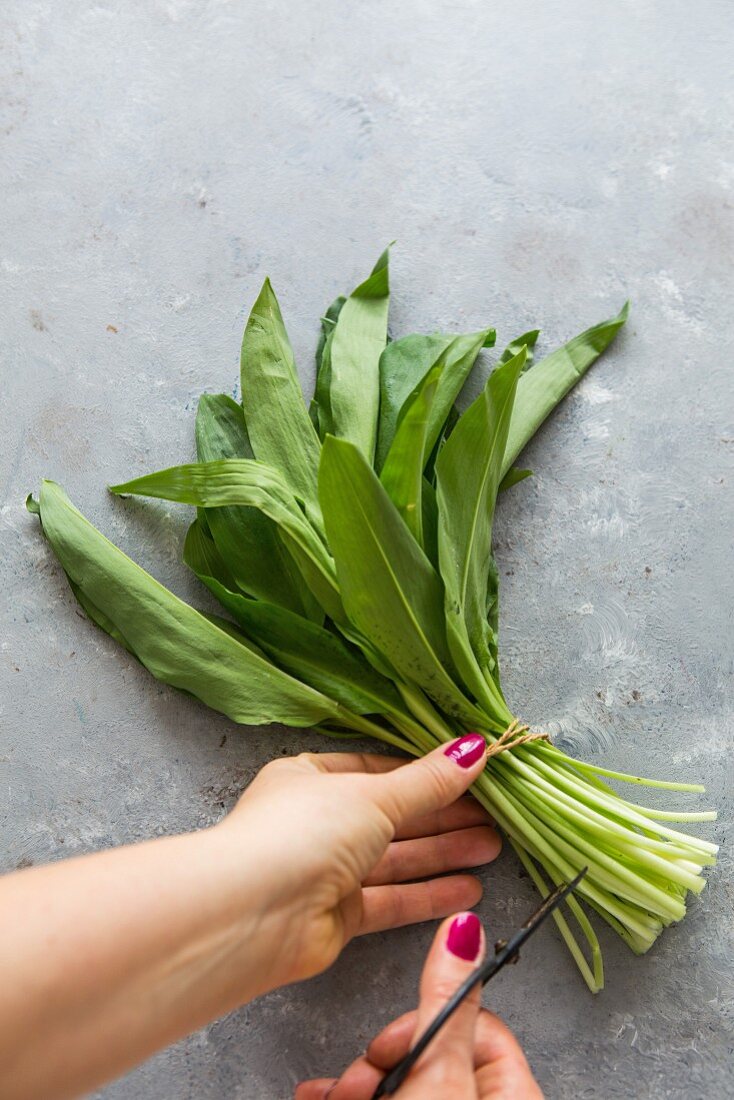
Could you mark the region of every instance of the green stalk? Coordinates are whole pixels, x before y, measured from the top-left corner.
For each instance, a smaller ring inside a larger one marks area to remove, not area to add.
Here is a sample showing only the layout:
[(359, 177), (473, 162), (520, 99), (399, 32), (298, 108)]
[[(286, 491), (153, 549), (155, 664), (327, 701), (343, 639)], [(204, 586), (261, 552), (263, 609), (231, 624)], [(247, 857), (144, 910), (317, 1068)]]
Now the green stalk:
[(696, 811), (690, 812), (662, 810), (634, 804), (625, 800), (620, 800), (621, 805), (642, 814), (649, 819), (682, 823), (711, 822), (717, 819), (717, 811)]
[[(546, 800), (569, 818), (603, 838), (613, 834), (620, 845), (629, 847), (642, 858), (642, 851), (646, 850), (651, 853), (665, 851), (669, 846), (669, 842), (651, 839), (650, 837), (633, 832), (630, 828), (599, 813), (587, 802), (571, 798), (562, 790), (556, 788), (543, 777), (537, 774), (530, 788), (536, 795), (541, 791), (545, 792)], [(532, 778), (532, 773), (517, 756), (508, 766), (513, 766)], [(631, 820), (647, 825), (642, 815), (635, 813), (629, 815)], [(679, 848), (683, 853), (691, 851), (692, 846), (688, 844)], [(657, 865), (660, 861), (650, 854), (650, 866)], [(691, 887), (690, 875), (686, 880), (681, 879), (681, 885)], [(594, 796), (595, 800), (599, 803), (598, 796)]]
[[(529, 763), (538, 771), (542, 771), (553, 776), (558, 785), (573, 792), (574, 796), (596, 806), (618, 813), (617, 807), (621, 801), (616, 795), (605, 795), (589, 788), (582, 779), (573, 780), (566, 772), (560, 773), (532, 755), (527, 746), (523, 746), (514, 753), (513, 764), (534, 782), (538, 781), (532, 774)], [(718, 850), (717, 846), (664, 826), (652, 826), (634, 804), (624, 801), (625, 811), (624, 818), (640, 827), (679, 842), (683, 848), (697, 850), (715, 855)]]
[[(584, 935), (591, 950), (593, 971), (589, 965), (563, 914), (557, 909), (553, 911), (552, 916), (583, 978), (592, 993), (600, 992), (604, 985), (603, 960), (598, 939), (588, 919), (573, 895), (569, 895), (566, 901)], [(543, 899), (549, 896), (550, 891), (529, 855), (517, 841), (510, 837), (510, 843)]]
[[(504, 790), (503, 795), (523, 817), (527, 824), (532, 826), (543, 843), (542, 851), (546, 852), (549, 861), (567, 880), (573, 877), (586, 865), (590, 870), (577, 888), (579, 893), (596, 902), (641, 936), (657, 934), (661, 921), (633, 903), (624, 902), (598, 880), (606, 877), (604, 871), (594, 858), (582, 858), (580, 853), (526, 807), (522, 806), (511, 792)], [(650, 944), (655, 939), (654, 935), (650, 939)]]
[[(557, 804), (551, 799), (545, 799), (538, 793), (526, 789), (520, 793), (524, 800), (546, 820), (552, 816), (556, 833), (567, 841), (570, 848), (575, 848), (594, 871), (596, 878), (616, 894), (636, 904), (641, 904), (662, 916), (669, 916), (673, 919), (680, 919), (685, 913), (685, 905), (672, 903), (670, 895), (652, 884), (607, 853), (590, 837), (584, 835), (580, 828), (574, 828), (557, 810)], [(694, 877), (680, 872), (677, 882), (685, 876), (686, 882)], [(603, 837), (604, 829), (594, 828), (594, 833), (599, 837)], [(516, 794), (518, 785), (510, 778), (509, 782)], [(670, 877), (674, 879), (673, 868), (670, 868)], [(641, 852), (638, 864), (644, 862)], [(664, 861), (660, 860), (660, 864), (665, 868)], [(643, 854), (650, 859), (649, 853)], [(575, 814), (577, 820), (581, 815)]]
[(446, 742), (452, 740), (457, 736), (447, 725), (425, 695), (417, 685), (396, 681), (396, 686), (407, 707), (423, 726), (436, 736), (440, 742)]
[(340, 708), (342, 713), (342, 722), (349, 729), (366, 734), (414, 756), (422, 755), (413, 744), (389, 730), (363, 716), (352, 713), (345, 708)]
[(391, 713), (386, 716), (396, 729), (415, 745), (423, 756), (441, 744), (431, 734), (416, 722), (406, 716)]
[[(573, 766), (580, 771), (587, 772), (630, 783), (655, 788), (682, 792), (705, 793), (705, 786), (698, 784), (683, 783), (648, 779), (607, 769), (596, 765), (573, 759)], [(563, 755), (560, 750), (550, 745), (544, 745), (544, 750), (555, 755)]]
[(510, 711), (504, 698), (493, 677), (489, 674), (483, 674), (483, 681), (487, 684), (487, 689), (492, 701), (497, 721), (499, 728), (498, 732), (501, 733), (510, 725), (514, 717)]

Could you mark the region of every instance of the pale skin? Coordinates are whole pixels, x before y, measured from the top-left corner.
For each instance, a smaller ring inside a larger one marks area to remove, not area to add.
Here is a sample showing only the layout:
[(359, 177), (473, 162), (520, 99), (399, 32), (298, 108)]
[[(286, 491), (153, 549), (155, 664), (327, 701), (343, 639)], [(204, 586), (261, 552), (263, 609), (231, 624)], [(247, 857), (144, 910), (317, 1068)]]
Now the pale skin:
[[(476, 905), (482, 889), (473, 875), (453, 873), (494, 859), (501, 844), (483, 809), (463, 795), (484, 765), (483, 757), (464, 769), (440, 749), (417, 762), (346, 753), (309, 755), (279, 760), (263, 768), (229, 815), (216, 827), (8, 874), (0, 882), (0, 1095), (7, 1100), (54, 1100), (78, 1096), (119, 1075), (159, 1049), (269, 990), (310, 977), (328, 968), (353, 936), (441, 917)], [(541, 1097), (516, 1040), (496, 1018), (478, 1010), (478, 994), (426, 1053), (397, 1095), (402, 1100), (437, 1095), (453, 1100), (476, 1098), (535, 1100)], [(417, 1012), (394, 1022), (344, 1076), (299, 1085), (297, 1100), (368, 1100), (385, 1069), (393, 1064), (474, 964), (450, 954), (442, 925), (426, 965)]]

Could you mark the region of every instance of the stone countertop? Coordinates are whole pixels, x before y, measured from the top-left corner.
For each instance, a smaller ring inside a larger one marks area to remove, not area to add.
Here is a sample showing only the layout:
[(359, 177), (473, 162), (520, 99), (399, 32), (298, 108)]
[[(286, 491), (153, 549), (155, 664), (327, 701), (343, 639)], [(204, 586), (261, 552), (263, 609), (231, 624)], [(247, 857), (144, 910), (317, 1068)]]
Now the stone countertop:
[[(724, 843), (732, 808), (732, 480), (734, 455), (731, 262), (734, 242), (733, 25), (726, 0), (672, 1), (481, 4), (472, 0), (250, 5), (222, 0), (157, 0), (147, 3), (5, 0), (0, 18), (0, 279), (3, 291), (0, 426), (0, 748), (2, 863), (5, 870), (216, 820), (256, 769), (274, 754), (325, 745), (316, 734), (241, 728), (160, 684), (83, 618), (22, 500), (44, 475), (54, 477), (102, 530), (182, 595), (195, 591), (179, 561), (185, 509), (108, 499), (103, 485), (191, 456), (195, 404), (201, 390), (236, 392), (238, 348), (244, 317), (267, 273), (281, 298), (306, 391), (312, 383), (318, 317), (333, 296), (353, 286), (394, 236), (392, 332), (497, 326), (500, 341), (539, 324), (543, 351), (633, 300), (628, 329), (537, 437), (526, 456), (536, 475), (503, 499), (498, 520), (505, 682), (511, 702), (572, 752), (631, 772), (704, 781), (721, 821), (700, 830)], [(687, 918), (639, 960), (602, 929), (608, 988), (595, 998), (588, 994), (552, 927), (542, 930), (519, 967), (501, 975), (484, 997), (516, 1030), (549, 1097), (680, 1099), (732, 1095), (733, 1026), (731, 857), (728, 849)], [(411, 1005), (431, 926), (357, 941), (320, 980), (275, 993), (185, 1040), (99, 1093), (106, 1100), (285, 1100), (301, 1077), (339, 1071), (387, 1020)], [(492, 936), (509, 932), (536, 901), (509, 851), (487, 871), (480, 912)]]

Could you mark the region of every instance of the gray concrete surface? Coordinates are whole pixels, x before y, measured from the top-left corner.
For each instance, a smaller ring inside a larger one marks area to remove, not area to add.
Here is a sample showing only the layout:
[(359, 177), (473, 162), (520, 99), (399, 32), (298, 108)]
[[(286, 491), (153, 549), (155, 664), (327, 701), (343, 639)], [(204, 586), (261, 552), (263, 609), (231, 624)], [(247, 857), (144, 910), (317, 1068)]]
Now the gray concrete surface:
[[(506, 685), (518, 712), (554, 731), (560, 744), (590, 759), (644, 773), (704, 780), (722, 819), (701, 831), (726, 843), (732, 807), (732, 299), (734, 169), (731, 5), (724, 1), (517, 2), (493, 6), (467, 0), (245, 4), (223, 0), (5, 0), (0, 11), (0, 277), (2, 281), (0, 442), (0, 760), (3, 869), (12, 868), (211, 822), (271, 755), (324, 744), (317, 735), (241, 729), (157, 683), (81, 616), (22, 499), (45, 476), (53, 476), (104, 531), (181, 594), (195, 591), (178, 561), (185, 517), (174, 508), (110, 500), (103, 485), (190, 456), (195, 402), (201, 390), (233, 390), (242, 321), (265, 273), (275, 280), (308, 390), (319, 313), (335, 294), (352, 286), (393, 236), (393, 332), (497, 325), (502, 338), (539, 323), (546, 349), (633, 299), (629, 330), (534, 442), (527, 459), (537, 475), (503, 500), (499, 525)], [(728, 848), (688, 917), (641, 960), (603, 931), (609, 987), (595, 999), (586, 992), (552, 929), (543, 930), (520, 966), (493, 982), (486, 1000), (515, 1028), (549, 1097), (694, 1099), (734, 1095), (731, 856)], [(175, 1046), (97, 1094), (107, 1100), (286, 1098), (303, 1076), (339, 1070), (389, 1018), (411, 1006), (431, 926), (358, 941), (322, 979), (266, 997)], [(486, 872), (481, 914), (492, 934), (510, 930), (536, 899), (510, 853)]]

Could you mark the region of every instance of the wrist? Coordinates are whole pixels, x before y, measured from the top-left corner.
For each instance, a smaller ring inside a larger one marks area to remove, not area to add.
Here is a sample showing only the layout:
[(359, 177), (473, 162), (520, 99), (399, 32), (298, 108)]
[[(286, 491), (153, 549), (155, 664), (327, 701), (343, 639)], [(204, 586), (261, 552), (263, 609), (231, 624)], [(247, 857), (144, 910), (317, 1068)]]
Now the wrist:
[(222, 899), (219, 930), (228, 940), (226, 969), (237, 973), (242, 991), (241, 1004), (298, 978), (296, 962), (300, 949), (298, 930), (301, 924), (294, 911), (302, 894), (292, 876), (285, 872), (275, 844), (266, 848), (255, 840), (261, 833), (257, 823), (249, 821), (247, 813), (240, 810), (203, 832), (210, 867), (216, 868), (216, 878)]

